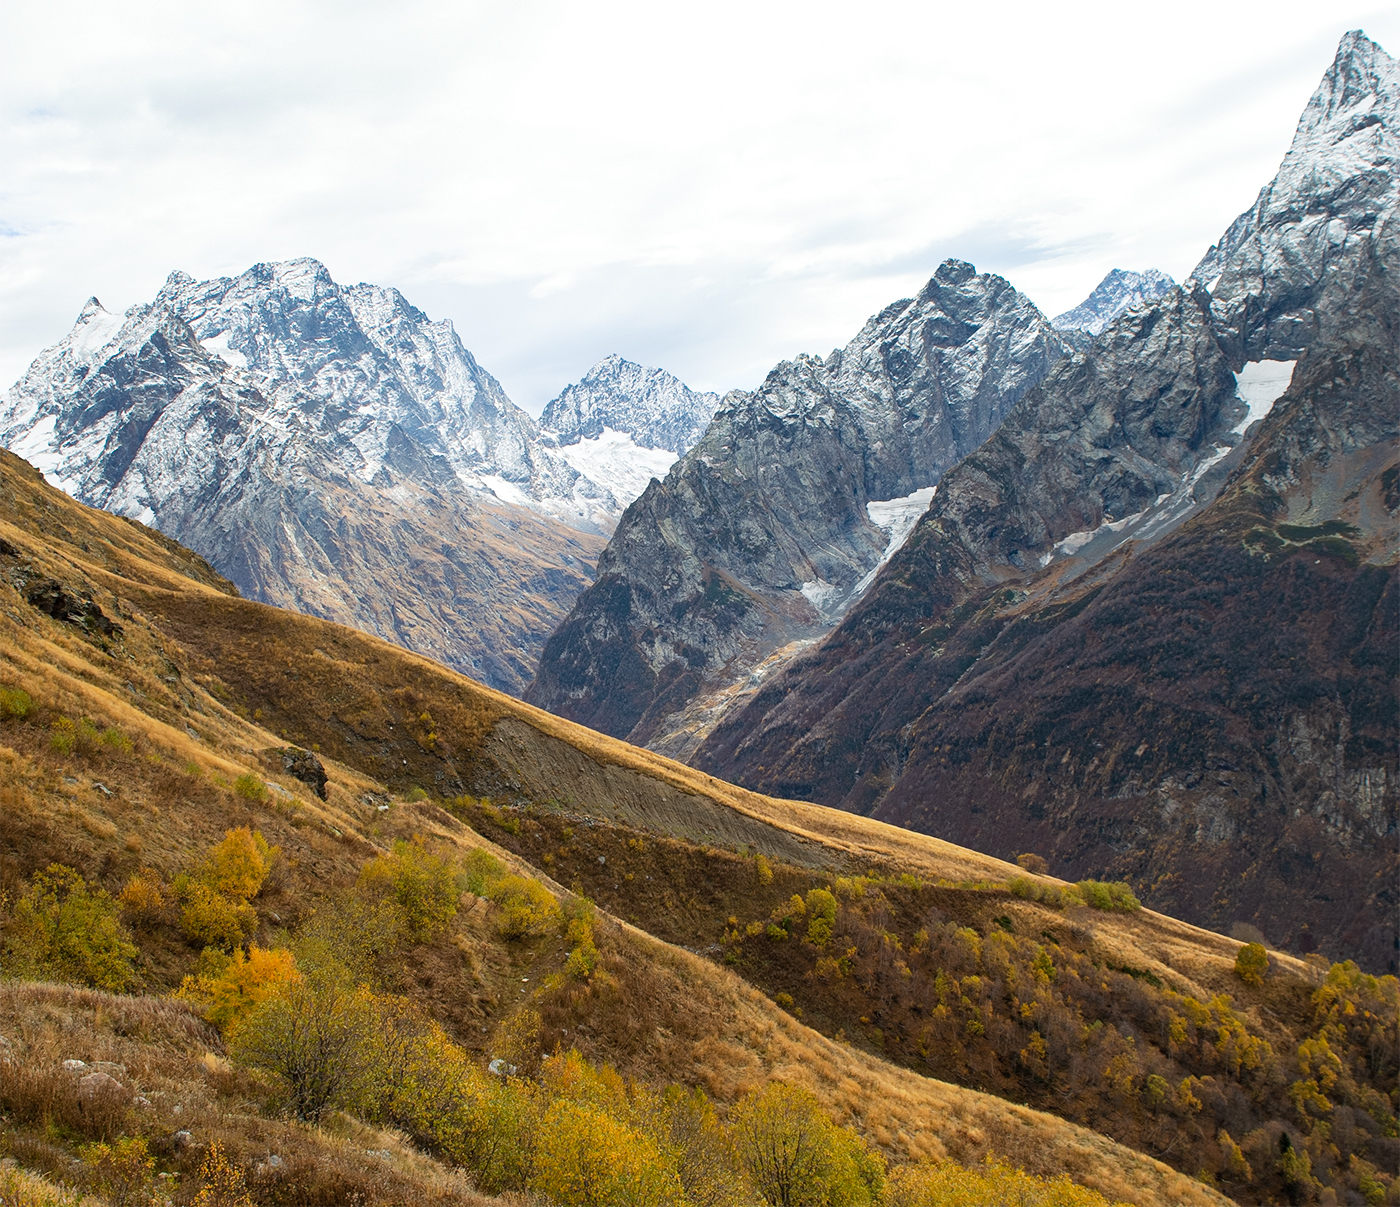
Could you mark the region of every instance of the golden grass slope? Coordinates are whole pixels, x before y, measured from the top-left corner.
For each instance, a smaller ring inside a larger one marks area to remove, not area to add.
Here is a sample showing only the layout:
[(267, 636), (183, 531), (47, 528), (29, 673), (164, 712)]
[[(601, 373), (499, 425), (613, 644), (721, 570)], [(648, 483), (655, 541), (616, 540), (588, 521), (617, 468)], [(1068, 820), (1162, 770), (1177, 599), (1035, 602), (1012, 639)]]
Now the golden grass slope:
[[(484, 843), (478, 834), (433, 806), (395, 807), (386, 823), (376, 803), (387, 789), (473, 790), (571, 798), (572, 807), (626, 815), (663, 833), (714, 832), (715, 841), (794, 851), (807, 863), (864, 868), (872, 864), (953, 879), (1005, 878), (1012, 868), (971, 852), (834, 811), (761, 797), (545, 714), (363, 633), (238, 599), (201, 562), (125, 521), (88, 510), (50, 488), (23, 461), (0, 453), (0, 536), (13, 552), (0, 555), (0, 685), (23, 688), (53, 714), (91, 717), (137, 736), (134, 752), (60, 766), (32, 732), (7, 727), (0, 755), (0, 810), (9, 880), (59, 856), (114, 885), (144, 862), (176, 867), (229, 826), (253, 823), (285, 849), (289, 871), (270, 904), (289, 925), (398, 832), (420, 832), (460, 851)], [(1225, 1202), (1219, 1194), (1156, 1161), (1058, 1118), (926, 1078), (819, 1036), (730, 972), (618, 922), (613, 937), (643, 1021), (630, 1035), (597, 1035), (597, 1049), (639, 1076), (651, 1067), (705, 1086), (726, 1102), (770, 1077), (802, 1081), (896, 1156), (998, 1154), (1038, 1172), (1064, 1172), (1110, 1196), (1145, 1204)], [(1094, 920), (1098, 941), (1131, 949), (1136, 965), (1155, 960), (1191, 985), (1223, 985), (1238, 944), (1146, 912)], [(469, 992), (454, 981), (466, 966), (446, 951), (434, 999), (457, 1034), (497, 1022), (514, 1007), (504, 974), (484, 951)], [(27, 604), (26, 585), (42, 577), (91, 598), (123, 631), (103, 639), (41, 614)], [(288, 741), (320, 747), (331, 779), (326, 803), (269, 767), (261, 753)], [(227, 784), (249, 770), (275, 786), (265, 802), (243, 800)], [(148, 969), (154, 984), (180, 971)]]

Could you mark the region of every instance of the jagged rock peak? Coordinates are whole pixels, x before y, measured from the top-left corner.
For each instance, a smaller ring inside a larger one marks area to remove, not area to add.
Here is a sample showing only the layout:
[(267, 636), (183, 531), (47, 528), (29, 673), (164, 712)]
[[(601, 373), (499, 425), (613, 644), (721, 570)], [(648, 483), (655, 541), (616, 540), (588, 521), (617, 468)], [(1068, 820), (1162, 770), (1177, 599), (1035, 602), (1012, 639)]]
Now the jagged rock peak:
[(1175, 287), (1176, 283), (1169, 275), (1155, 269), (1138, 272), (1114, 268), (1081, 303), (1053, 319), (1053, 325), (1060, 330), (1080, 330), (1096, 336), (1124, 310), (1143, 303), (1157, 300)]
[(1379, 119), (1382, 111), (1395, 115), (1400, 91), (1400, 68), (1390, 55), (1358, 29), (1343, 35), (1333, 62), (1300, 118), (1295, 138), (1335, 124), (1339, 119), (1355, 132)]
[(577, 721), (681, 757), (704, 727), (709, 703), (742, 682), (773, 653), (794, 650), (828, 631), (909, 529), (901, 519), (923, 508), (942, 473), (980, 445), (1008, 412), (1073, 346), (1026, 297), (1002, 278), (949, 259), (918, 294), (885, 307), (844, 347), (823, 358), (804, 354), (776, 365), (757, 390), (728, 393), (700, 442), (631, 505), (599, 562), (599, 577), (548, 643), (527, 699)]
[(1291, 145), (1274, 178), (1201, 260), (1187, 280), (1187, 288), (1203, 287), (1212, 294), (1216, 326), (1236, 366), (1256, 359), (1296, 360), (1346, 309), (1342, 295), (1331, 296), (1333, 286), (1368, 270), (1366, 265), (1391, 263), (1399, 258), (1396, 169), (1400, 162), (1400, 65), (1359, 30), (1344, 35), (1335, 57), (1302, 114)]
[(547, 405), (541, 417), (541, 427), (556, 434), (562, 445), (600, 436), (605, 427), (629, 435), (639, 447), (668, 450), (682, 456), (704, 434), (720, 401), (718, 394), (693, 391), (673, 375), (657, 368), (646, 367), (612, 353), (592, 367), (578, 383), (569, 386)]

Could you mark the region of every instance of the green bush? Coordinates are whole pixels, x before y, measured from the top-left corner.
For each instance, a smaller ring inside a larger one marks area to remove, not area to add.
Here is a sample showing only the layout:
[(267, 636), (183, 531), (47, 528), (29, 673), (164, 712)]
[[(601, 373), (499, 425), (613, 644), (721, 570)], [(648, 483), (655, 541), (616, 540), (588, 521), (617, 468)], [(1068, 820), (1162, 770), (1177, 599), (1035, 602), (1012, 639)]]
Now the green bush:
[(0, 718), (11, 718), (19, 720), (25, 719), (31, 712), (33, 708), (33, 702), (29, 694), (21, 689), (0, 688)]
[(461, 891), (456, 871), (448, 861), (428, 851), (421, 841), (410, 843), (398, 840), (388, 855), (378, 856), (365, 865), (359, 879), (359, 887), (370, 895), (393, 900), (400, 911), (406, 932), (416, 941), (426, 941), (455, 916)]
[(1084, 902), (1092, 908), (1112, 912), (1133, 912), (1141, 909), (1141, 904), (1132, 892), (1130, 886), (1124, 882), (1106, 882), (1090, 880), (1078, 882), (1077, 889)]
[(505, 938), (514, 939), (542, 935), (555, 928), (561, 920), (561, 910), (556, 900), (542, 884), (530, 878), (512, 875), (502, 877), (491, 886), (489, 897), (500, 907), (501, 913), (497, 925), (498, 932)]
[(1265, 947), (1259, 943), (1247, 943), (1240, 948), (1235, 963), (1235, 972), (1244, 983), (1252, 985), (1261, 985), (1271, 965)]
[(470, 851), (463, 862), (463, 871), (466, 889), (478, 896), (487, 896), (491, 884), (505, 875), (505, 868), (501, 861), (484, 848), (476, 848)]
[(837, 911), (836, 897), (828, 890), (818, 888), (810, 890), (806, 899), (806, 910), (809, 917), (806, 935), (807, 941), (819, 948), (824, 948), (831, 939)]
[(44, 871), (34, 875), (28, 888), (17, 904), (6, 941), (8, 956), (6, 971), (13, 975), (83, 984), (115, 992), (126, 990), (136, 978), (131, 962), (138, 953), (118, 915), (118, 905), (104, 890), (88, 885), (75, 869), (54, 863)]
[(50, 745), (55, 752), (66, 755), (75, 753), (82, 754), (90, 753), (100, 736), (100, 731), (91, 721), (85, 718), (77, 721), (65, 716), (60, 716), (51, 723)]
[(114, 727), (108, 727), (102, 731), (99, 741), (105, 747), (125, 753), (130, 753), (134, 747), (132, 739), (125, 733)]
[(235, 779), (233, 787), (234, 792), (239, 796), (250, 801), (259, 802), (266, 800), (268, 792), (265, 782), (258, 776), (252, 773), (244, 773)]

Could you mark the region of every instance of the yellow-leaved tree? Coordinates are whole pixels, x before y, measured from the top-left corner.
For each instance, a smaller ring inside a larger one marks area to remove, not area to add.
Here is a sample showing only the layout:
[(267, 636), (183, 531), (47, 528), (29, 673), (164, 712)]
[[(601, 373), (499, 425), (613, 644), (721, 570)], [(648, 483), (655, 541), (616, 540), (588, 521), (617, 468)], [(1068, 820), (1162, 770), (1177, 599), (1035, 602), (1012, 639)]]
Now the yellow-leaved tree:
[(530, 1188), (563, 1207), (660, 1207), (685, 1201), (678, 1171), (652, 1138), (618, 1120), (597, 1105), (565, 1099), (557, 1102), (545, 1113), (539, 1136)]
[(836, 1125), (826, 1114), (812, 1092), (780, 1082), (775, 1082), (739, 1101), (730, 1126), (736, 1152), (755, 1190), (772, 1207), (868, 1207), (882, 1198), (885, 1184), (885, 1161), (850, 1128)]

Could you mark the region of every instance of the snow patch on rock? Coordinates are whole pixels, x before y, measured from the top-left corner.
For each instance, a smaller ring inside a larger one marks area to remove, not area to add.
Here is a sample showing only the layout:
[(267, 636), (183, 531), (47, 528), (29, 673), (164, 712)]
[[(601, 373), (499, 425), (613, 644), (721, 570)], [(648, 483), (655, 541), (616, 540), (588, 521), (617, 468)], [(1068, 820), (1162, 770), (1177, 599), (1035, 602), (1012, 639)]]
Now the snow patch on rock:
[(1248, 407), (1248, 413), (1232, 431), (1241, 436), (1255, 423), (1268, 415), (1277, 399), (1288, 389), (1296, 361), (1264, 360), (1247, 362), (1239, 372), (1235, 374), (1238, 394)]

